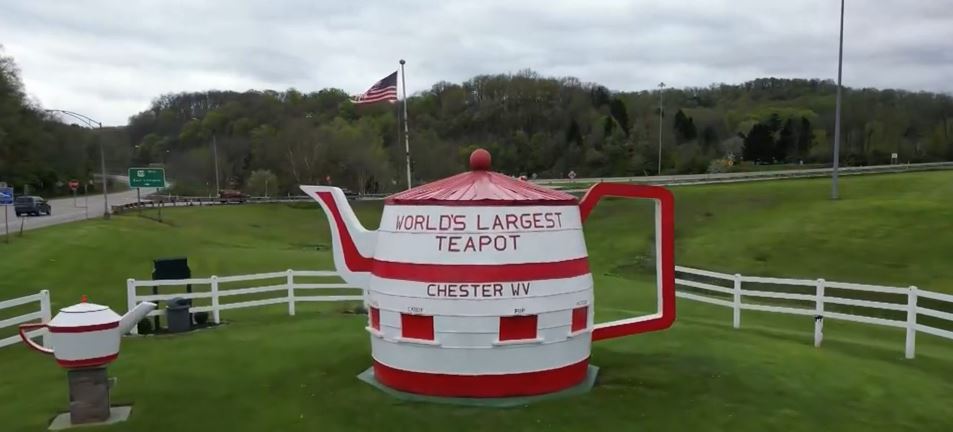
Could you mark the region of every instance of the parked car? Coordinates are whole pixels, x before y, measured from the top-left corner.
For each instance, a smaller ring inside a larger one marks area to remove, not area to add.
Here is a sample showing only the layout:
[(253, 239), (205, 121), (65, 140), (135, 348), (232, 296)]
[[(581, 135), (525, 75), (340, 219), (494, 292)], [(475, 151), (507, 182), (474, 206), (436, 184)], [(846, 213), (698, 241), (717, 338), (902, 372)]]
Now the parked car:
[(349, 189), (345, 188), (341, 188), (346, 198), (351, 200), (355, 199), (359, 197), (359, 194)]
[(51, 208), (48, 202), (40, 196), (21, 196), (16, 198), (14, 203), (16, 216), (18, 217), (25, 214), (32, 215), (39, 215), (43, 214), (50, 215), (52, 214)]
[(247, 195), (242, 193), (241, 191), (229, 189), (219, 190), (219, 199), (220, 203), (243, 203), (248, 197)]

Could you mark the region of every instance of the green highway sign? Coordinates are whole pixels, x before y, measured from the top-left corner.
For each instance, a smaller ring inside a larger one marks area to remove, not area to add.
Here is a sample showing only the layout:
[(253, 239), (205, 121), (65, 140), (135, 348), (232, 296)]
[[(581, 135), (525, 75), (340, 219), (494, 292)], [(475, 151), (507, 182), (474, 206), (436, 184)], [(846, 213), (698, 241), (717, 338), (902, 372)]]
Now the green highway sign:
[(160, 188), (165, 187), (165, 183), (164, 168), (129, 168), (128, 172), (129, 182), (129, 186), (132, 188)]

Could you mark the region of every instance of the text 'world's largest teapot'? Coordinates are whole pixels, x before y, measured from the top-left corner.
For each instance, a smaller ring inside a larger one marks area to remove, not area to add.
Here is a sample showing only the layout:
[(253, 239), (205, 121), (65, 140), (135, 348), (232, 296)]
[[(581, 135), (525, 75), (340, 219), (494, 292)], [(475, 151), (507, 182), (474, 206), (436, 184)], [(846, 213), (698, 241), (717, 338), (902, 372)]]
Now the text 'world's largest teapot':
[[(379, 229), (371, 232), (362, 227), (339, 188), (323, 186), (300, 186), (304, 192), (318, 201), (330, 220), (335, 267), (345, 281), (365, 289), (375, 379), (388, 386), (412, 393), (458, 397), (501, 397), (555, 392), (578, 384), (586, 377), (592, 341), (669, 328), (675, 318), (673, 239), (674, 200), (668, 189), (653, 186), (605, 183), (595, 184), (580, 201), (572, 195), (489, 171), (491, 155), (481, 148), (471, 155), (469, 171), (387, 197)], [(582, 228), (594, 205), (604, 196), (653, 199), (656, 203), (655, 219), (658, 293), (658, 313), (593, 325), (593, 285)]]

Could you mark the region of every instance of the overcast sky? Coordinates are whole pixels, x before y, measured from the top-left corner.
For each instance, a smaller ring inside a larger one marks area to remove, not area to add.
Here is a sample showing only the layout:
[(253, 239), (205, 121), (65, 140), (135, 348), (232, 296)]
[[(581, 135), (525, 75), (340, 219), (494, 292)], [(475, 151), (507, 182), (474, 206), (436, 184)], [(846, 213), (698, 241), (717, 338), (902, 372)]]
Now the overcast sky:
[[(573, 76), (618, 90), (650, 89), (662, 81), (671, 86), (704, 86), (716, 82), (736, 83), (762, 76), (836, 78), (838, 0), (664, 0), (643, 1), (527, 0), (403, 1), (392, 0), (198, 1), (94, 1), (0, 0), (0, 43), (20, 66), (27, 93), (46, 107), (78, 111), (112, 125), (125, 124), (129, 116), (147, 108), (150, 101), (162, 93), (216, 89), (234, 90), (295, 88), (307, 92), (334, 86), (356, 94), (395, 69), (399, 58), (407, 58), (407, 85), (410, 92), (422, 90), (441, 80), (460, 82), (478, 74), (513, 72), (529, 67), (546, 76)], [(855, 87), (870, 86), (953, 92), (953, 7), (949, 0), (848, 0), (846, 15), (844, 84)]]

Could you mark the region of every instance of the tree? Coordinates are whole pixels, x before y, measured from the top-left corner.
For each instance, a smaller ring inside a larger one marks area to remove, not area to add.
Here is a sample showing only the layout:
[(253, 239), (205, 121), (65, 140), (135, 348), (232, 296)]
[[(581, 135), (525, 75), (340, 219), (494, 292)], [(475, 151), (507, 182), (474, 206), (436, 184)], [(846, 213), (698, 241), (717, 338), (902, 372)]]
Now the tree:
[(674, 131), (676, 135), (676, 143), (682, 143), (696, 140), (697, 132), (693, 119), (685, 115), (683, 111), (679, 108), (674, 118)]
[(801, 117), (797, 139), (796, 152), (798, 159), (805, 159), (808, 155), (810, 151), (810, 147), (813, 141), (814, 137), (811, 123), (806, 117)]
[(620, 98), (613, 98), (609, 104), (611, 116), (622, 129), (626, 137), (629, 137), (630, 127), (629, 118), (625, 104)]
[(770, 124), (759, 123), (754, 125), (744, 139), (744, 159), (757, 162), (771, 162), (775, 154), (775, 144), (772, 130)]
[(269, 194), (274, 194), (279, 188), (277, 175), (268, 170), (260, 169), (252, 171), (247, 180), (245, 188), (247, 193), (258, 196), (269, 196)]
[(722, 141), (719, 145), (719, 149), (723, 158), (731, 160), (738, 160), (744, 155), (745, 141), (742, 137), (734, 136)]
[(778, 135), (778, 138), (773, 158), (778, 161), (787, 161), (790, 156), (796, 154), (796, 147), (797, 145), (794, 128), (789, 117), (785, 122)]

